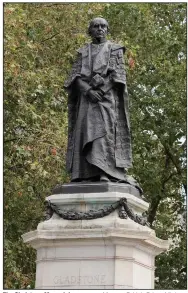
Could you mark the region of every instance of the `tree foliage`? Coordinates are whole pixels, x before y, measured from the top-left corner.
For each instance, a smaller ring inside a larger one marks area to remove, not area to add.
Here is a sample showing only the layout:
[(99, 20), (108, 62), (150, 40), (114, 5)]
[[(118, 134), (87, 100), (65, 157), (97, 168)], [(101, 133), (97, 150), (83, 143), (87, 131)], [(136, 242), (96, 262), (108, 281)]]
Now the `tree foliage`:
[(133, 3), (75, 3), (69, 4), (57, 3), (7, 3), (4, 8), (4, 146), (4, 188), (5, 192), (4, 209), (5, 260), (4, 281), (5, 287), (10, 289), (33, 288), (35, 276), (35, 251), (22, 243), (21, 234), (37, 228), (38, 222), (42, 220), (44, 199), (58, 182), (68, 182), (69, 178), (65, 170), (65, 159), (67, 136), (67, 96), (63, 89), (63, 84), (74, 58), (75, 50), (89, 40), (86, 32), (89, 19), (98, 16), (103, 16), (110, 22), (110, 38), (125, 45), (126, 49), (125, 59), (127, 70), (127, 80), (130, 102), (131, 122), (134, 166), (130, 172), (140, 183), (143, 188), (145, 196), (150, 203), (148, 217), (151, 227), (154, 227), (158, 236), (164, 239), (170, 238), (172, 243), (169, 251), (157, 257), (156, 288), (163, 289), (186, 289), (186, 230), (184, 217), (186, 209), (186, 106), (186, 4), (178, 3)]

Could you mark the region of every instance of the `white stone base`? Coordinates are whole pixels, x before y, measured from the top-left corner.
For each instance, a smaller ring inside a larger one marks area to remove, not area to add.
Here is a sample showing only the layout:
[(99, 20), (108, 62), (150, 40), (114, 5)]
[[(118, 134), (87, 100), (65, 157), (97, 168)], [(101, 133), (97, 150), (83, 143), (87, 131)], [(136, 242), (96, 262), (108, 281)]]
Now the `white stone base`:
[[(103, 218), (91, 220), (64, 220), (54, 214), (52, 218), (39, 224), (37, 230), (27, 233), (23, 235), (24, 242), (28, 243), (37, 250), (36, 289), (154, 289), (154, 271), (155, 267), (154, 260), (155, 256), (168, 248), (168, 241), (161, 240), (155, 236), (155, 232), (146, 226), (142, 226), (129, 219), (120, 219), (117, 210), (111, 214)], [(139, 214), (148, 208), (148, 204), (141, 199), (133, 195), (119, 192), (103, 192), (105, 193), (69, 194), (63, 194), (53, 195), (46, 198), (63, 209), (68, 210), (74, 206), (75, 210), (84, 211), (101, 208), (117, 201), (122, 197), (126, 197), (131, 208)]]

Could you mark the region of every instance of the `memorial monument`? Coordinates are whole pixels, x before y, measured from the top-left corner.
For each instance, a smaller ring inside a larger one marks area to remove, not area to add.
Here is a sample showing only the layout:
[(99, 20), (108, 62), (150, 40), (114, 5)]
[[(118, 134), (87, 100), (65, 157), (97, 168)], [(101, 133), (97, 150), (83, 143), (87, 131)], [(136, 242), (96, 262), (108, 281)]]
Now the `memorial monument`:
[(157, 238), (154, 231), (148, 227), (147, 219), (142, 215), (148, 208), (148, 203), (143, 199), (142, 190), (138, 183), (126, 173), (127, 169), (132, 166), (131, 139), (128, 106), (128, 98), (124, 60), (125, 48), (106, 39), (109, 28), (108, 22), (102, 18), (95, 18), (90, 23), (88, 29), (92, 42), (79, 49), (70, 74), (64, 85), (68, 93), (68, 126), (67, 169), (70, 173), (72, 181), (68, 184), (59, 185), (54, 188), (52, 195), (46, 198), (47, 210), (47, 220), (39, 224), (37, 230), (24, 234), (23, 238), (26, 243), (30, 243), (37, 251), (36, 289), (154, 289), (154, 256), (168, 248), (168, 242)]

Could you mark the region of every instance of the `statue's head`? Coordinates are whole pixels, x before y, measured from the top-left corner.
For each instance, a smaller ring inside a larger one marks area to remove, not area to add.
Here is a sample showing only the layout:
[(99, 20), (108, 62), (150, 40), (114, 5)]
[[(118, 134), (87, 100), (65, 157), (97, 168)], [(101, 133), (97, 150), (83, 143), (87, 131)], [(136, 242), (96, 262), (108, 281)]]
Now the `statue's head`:
[(88, 33), (91, 37), (93, 39), (105, 39), (107, 34), (109, 30), (109, 26), (107, 21), (103, 18), (97, 17), (99, 18), (95, 18), (92, 20), (91, 21), (88, 28)]

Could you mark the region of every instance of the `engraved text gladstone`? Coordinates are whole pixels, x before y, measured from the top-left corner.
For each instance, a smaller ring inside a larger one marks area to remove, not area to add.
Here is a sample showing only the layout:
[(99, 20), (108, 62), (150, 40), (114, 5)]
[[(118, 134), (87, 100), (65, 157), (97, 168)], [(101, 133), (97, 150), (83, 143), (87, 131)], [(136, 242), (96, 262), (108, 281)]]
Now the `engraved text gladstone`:
[(106, 283), (105, 280), (106, 275), (96, 275), (94, 276), (88, 275), (84, 276), (55, 276), (54, 279), (54, 284), (57, 285), (103, 285)]

